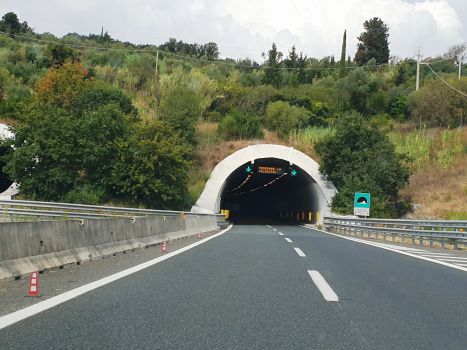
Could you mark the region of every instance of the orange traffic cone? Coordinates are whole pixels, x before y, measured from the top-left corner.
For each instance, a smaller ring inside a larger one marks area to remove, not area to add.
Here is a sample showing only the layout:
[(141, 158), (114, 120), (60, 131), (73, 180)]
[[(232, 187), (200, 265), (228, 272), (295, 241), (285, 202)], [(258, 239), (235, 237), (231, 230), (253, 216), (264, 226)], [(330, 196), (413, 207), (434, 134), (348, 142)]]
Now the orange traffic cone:
[(198, 234), (198, 239), (201, 239), (202, 238), (202, 234), (200, 231)]
[(37, 272), (33, 272), (31, 275), (30, 279), (29, 292), (27, 296), (25, 297), (41, 297), (41, 295), (38, 295), (38, 274)]
[(167, 252), (167, 242), (164, 241), (162, 245), (162, 252)]

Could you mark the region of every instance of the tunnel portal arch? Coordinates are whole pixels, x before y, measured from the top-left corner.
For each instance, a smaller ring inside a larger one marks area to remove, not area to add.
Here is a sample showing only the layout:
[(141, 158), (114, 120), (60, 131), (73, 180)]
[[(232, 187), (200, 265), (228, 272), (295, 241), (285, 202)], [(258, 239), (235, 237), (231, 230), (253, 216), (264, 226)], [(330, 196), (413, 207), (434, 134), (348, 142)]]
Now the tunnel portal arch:
[(319, 222), (322, 222), (322, 217), (330, 215), (330, 206), (333, 198), (337, 191), (334, 185), (319, 172), (319, 165), (312, 159), (303, 153), (293, 148), (280, 145), (266, 144), (259, 144), (246, 147), (234, 153), (223, 160), (214, 168), (202, 194), (191, 210), (192, 212), (213, 213), (219, 213), (221, 209), (221, 203), (227, 190), (226, 186), (231, 176), (246, 164), (265, 159), (273, 159), (285, 161), (297, 167), (309, 177), (309, 192), (315, 194), (313, 199), (316, 203), (314, 205), (319, 213)]

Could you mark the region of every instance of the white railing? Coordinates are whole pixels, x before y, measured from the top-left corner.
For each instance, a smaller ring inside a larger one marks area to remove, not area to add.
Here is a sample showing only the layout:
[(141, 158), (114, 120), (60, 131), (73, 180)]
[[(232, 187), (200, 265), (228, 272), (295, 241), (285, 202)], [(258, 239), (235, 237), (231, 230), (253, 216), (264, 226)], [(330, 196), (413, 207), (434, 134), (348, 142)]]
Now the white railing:
[(62, 203), (13, 200), (0, 200), (0, 218), (3, 217), (5, 221), (20, 221), (26, 217), (32, 218), (34, 220), (73, 219), (100, 219), (104, 218), (160, 216), (179, 216), (183, 217), (187, 216), (210, 216), (214, 215), (219, 219), (224, 219), (226, 214), (211, 214), (161, 210), (143, 209), (102, 206)]

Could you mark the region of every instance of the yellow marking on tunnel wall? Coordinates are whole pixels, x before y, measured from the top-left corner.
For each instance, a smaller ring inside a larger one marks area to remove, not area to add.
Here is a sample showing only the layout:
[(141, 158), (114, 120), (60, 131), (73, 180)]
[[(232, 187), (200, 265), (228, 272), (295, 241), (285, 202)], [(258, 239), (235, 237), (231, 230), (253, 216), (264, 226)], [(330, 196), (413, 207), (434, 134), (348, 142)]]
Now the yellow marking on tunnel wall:
[(317, 212), (316, 216), (317, 214), (317, 219), (316, 219), (318, 223), (319, 219), (319, 212)]
[(312, 212), (309, 212), (309, 221), (312, 221)]
[(302, 220), (306, 219), (305, 218), (305, 214), (306, 213), (302, 212)]

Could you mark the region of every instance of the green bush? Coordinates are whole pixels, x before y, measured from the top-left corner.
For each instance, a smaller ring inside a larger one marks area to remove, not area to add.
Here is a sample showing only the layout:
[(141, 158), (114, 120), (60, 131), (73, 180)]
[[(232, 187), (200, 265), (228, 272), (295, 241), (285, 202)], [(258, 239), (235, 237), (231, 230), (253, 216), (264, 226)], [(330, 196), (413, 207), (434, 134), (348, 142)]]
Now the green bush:
[(218, 134), (221, 138), (225, 140), (244, 139), (244, 140), (251, 139), (260, 139), (264, 137), (260, 124), (260, 120), (256, 117), (250, 114), (237, 111), (231, 111), (221, 122), (218, 127)]
[(320, 169), (322, 173), (326, 174), (339, 191), (333, 199), (332, 210), (340, 214), (352, 214), (354, 197), (355, 192), (371, 193), (371, 208), (370, 212), (372, 217), (395, 217), (395, 212), (389, 204), (397, 198), (399, 190), (405, 186), (409, 179), (410, 171), (404, 164), (407, 159), (406, 155), (397, 153), (394, 144), (392, 144), (384, 133), (373, 128), (369, 128), (362, 116), (354, 113), (343, 117), (337, 126), (335, 135), (317, 143), (315, 149), (321, 157)]

